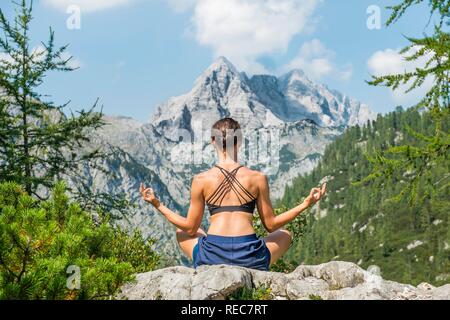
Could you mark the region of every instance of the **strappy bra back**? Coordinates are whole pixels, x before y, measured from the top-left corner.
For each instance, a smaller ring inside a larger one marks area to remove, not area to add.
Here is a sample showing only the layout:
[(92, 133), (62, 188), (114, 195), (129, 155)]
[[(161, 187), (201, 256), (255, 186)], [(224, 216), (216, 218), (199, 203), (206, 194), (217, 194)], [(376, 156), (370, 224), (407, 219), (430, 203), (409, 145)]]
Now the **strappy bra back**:
[[(242, 166), (240, 166), (230, 171), (216, 165), (216, 167), (221, 171), (224, 176), (224, 178), (220, 184), (210, 197), (206, 201), (209, 210), (211, 215), (221, 212), (245, 212), (253, 214), (256, 204), (256, 198), (240, 183), (236, 177), (236, 174)], [(226, 206), (222, 206), (222, 202), (226, 195), (232, 191), (235, 193), (240, 203), (239, 205)]]

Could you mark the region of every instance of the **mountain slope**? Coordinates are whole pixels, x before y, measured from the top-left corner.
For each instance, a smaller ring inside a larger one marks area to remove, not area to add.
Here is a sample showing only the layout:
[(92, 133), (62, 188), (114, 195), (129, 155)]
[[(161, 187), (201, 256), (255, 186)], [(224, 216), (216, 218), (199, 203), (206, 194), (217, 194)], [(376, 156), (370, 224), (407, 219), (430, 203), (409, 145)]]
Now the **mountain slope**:
[[(398, 111), (379, 118), (367, 127), (352, 127), (327, 147), (323, 157), (316, 168), (308, 175), (294, 180), (292, 186), (288, 187), (280, 204), (291, 206), (301, 200), (301, 196), (306, 194), (308, 190), (324, 177), (329, 177), (329, 194), (311, 214), (304, 235), (289, 252), (288, 258), (298, 264), (302, 263), (313, 264), (334, 260), (343, 260), (357, 263), (365, 268), (371, 265), (379, 266), (384, 277), (388, 279), (415, 284), (425, 281), (438, 285), (448, 283), (450, 276), (450, 228), (449, 224), (450, 188), (443, 180), (432, 195), (410, 207), (405, 201), (391, 202), (387, 200), (399, 192), (407, 176), (401, 176), (364, 185), (352, 185), (351, 182), (356, 181), (368, 175), (371, 171), (370, 163), (365, 158), (365, 152), (372, 154), (375, 149), (385, 148), (389, 145), (408, 144), (413, 146), (420, 143), (409, 135), (406, 128), (407, 125), (421, 133), (432, 133), (433, 125), (428, 115), (421, 115), (415, 111)], [(433, 181), (448, 179), (450, 161), (446, 166), (434, 168), (433, 176), (442, 178)], [(427, 188), (426, 181), (421, 181), (419, 188), (420, 197), (426, 194)]]

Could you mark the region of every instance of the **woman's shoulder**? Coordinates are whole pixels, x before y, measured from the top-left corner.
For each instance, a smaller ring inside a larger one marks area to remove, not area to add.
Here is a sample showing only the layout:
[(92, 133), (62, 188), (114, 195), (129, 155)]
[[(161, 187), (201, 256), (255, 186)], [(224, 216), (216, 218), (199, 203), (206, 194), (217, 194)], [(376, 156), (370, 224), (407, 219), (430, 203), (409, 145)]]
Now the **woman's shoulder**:
[(211, 168), (206, 170), (205, 170), (194, 175), (193, 178), (194, 181), (202, 182), (206, 182), (212, 179), (217, 173), (214, 172), (214, 167)]
[(241, 174), (243, 178), (249, 179), (250, 183), (260, 186), (264, 185), (267, 181), (267, 177), (263, 172), (253, 169), (246, 167), (242, 167), (241, 170)]
[(263, 177), (264, 175), (263, 173), (257, 170), (244, 166), (240, 169), (242, 173), (258, 178), (259, 177)]
[(206, 170), (196, 174), (193, 176), (193, 180), (201, 181), (202, 180), (208, 179), (210, 176), (210, 170)]

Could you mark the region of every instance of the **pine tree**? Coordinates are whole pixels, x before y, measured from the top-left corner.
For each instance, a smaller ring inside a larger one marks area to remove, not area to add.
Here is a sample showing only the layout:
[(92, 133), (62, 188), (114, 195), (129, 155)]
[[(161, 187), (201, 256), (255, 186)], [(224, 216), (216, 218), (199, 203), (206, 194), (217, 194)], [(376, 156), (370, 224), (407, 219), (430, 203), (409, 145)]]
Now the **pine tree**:
[[(450, 25), (450, 0), (429, 0), (430, 18), (437, 15), (438, 21), (434, 26), (432, 35), (426, 35), (422, 38), (407, 38), (411, 43), (400, 52), (404, 56), (406, 61), (412, 62), (421, 59), (426, 59), (425, 65), (404, 73), (373, 77), (369, 84), (376, 86), (382, 85), (397, 91), (402, 85), (407, 87), (406, 93), (412, 91), (422, 86), (427, 79), (433, 80), (433, 86), (413, 108), (430, 114), (434, 124), (434, 132), (428, 134), (420, 134), (410, 126), (407, 133), (422, 143), (419, 145), (405, 144), (386, 148), (386, 150), (379, 150), (377, 155), (369, 159), (374, 165), (374, 170), (362, 181), (367, 181), (379, 178), (385, 179), (396, 174), (408, 173), (408, 182), (394, 199), (399, 200), (407, 195), (410, 205), (417, 200), (419, 182), (424, 178), (429, 180), (432, 168), (441, 164), (447, 160), (450, 152), (450, 135), (448, 131), (448, 124), (450, 113), (450, 93), (449, 89), (450, 75), (450, 34), (444, 30)], [(387, 23), (388, 27), (396, 22), (412, 7), (427, 1), (423, 0), (403, 0), (400, 4), (388, 7), (391, 11), (391, 15)], [(421, 199), (429, 198), (435, 188), (447, 188), (450, 184), (450, 173), (446, 172), (444, 179), (437, 181), (430, 181), (430, 188), (424, 193)]]
[(126, 203), (108, 195), (91, 193), (89, 184), (84, 183), (79, 174), (81, 165), (95, 166), (95, 160), (107, 156), (95, 148), (87, 149), (90, 139), (89, 134), (104, 125), (101, 110), (97, 112), (97, 101), (89, 110), (82, 110), (76, 113), (66, 111), (69, 103), (59, 105), (47, 100), (47, 96), (39, 92), (47, 74), (51, 72), (69, 72), (75, 70), (71, 65), (72, 58), (67, 53), (67, 46), (55, 47), (54, 33), (51, 27), (48, 41), (35, 48), (31, 47), (30, 26), (32, 19), (33, 2), (22, 1), (17, 4), (16, 15), (13, 21), (9, 21), (0, 9), (0, 26), (5, 36), (0, 38), (0, 49), (3, 58), (0, 58), (0, 181), (13, 181), (23, 186), (28, 193), (40, 198), (45, 198), (49, 191), (58, 180), (70, 178), (78, 182), (71, 190), (72, 194), (86, 205), (114, 208), (122, 208)]

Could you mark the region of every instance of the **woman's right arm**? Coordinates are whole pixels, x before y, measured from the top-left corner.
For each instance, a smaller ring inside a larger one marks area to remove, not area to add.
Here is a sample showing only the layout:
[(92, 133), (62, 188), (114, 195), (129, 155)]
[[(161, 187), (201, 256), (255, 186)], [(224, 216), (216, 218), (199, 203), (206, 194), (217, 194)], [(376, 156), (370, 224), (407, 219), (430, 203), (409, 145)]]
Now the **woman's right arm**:
[(192, 181), (190, 206), (186, 218), (174, 212), (162, 204), (156, 197), (152, 188), (146, 188), (144, 184), (141, 184), (140, 191), (142, 196), (145, 201), (150, 203), (171, 223), (178, 228), (184, 231), (190, 235), (195, 235), (200, 227), (204, 211), (203, 184), (199, 181), (198, 176), (195, 176)]
[(273, 232), (281, 228), (296, 218), (301, 213), (321, 199), (326, 191), (326, 183), (320, 188), (313, 188), (311, 191), (309, 196), (299, 205), (279, 215), (275, 215), (270, 198), (270, 193), (267, 176), (261, 175), (258, 182), (259, 189), (259, 193), (257, 201), (257, 208), (263, 224), (268, 232)]

